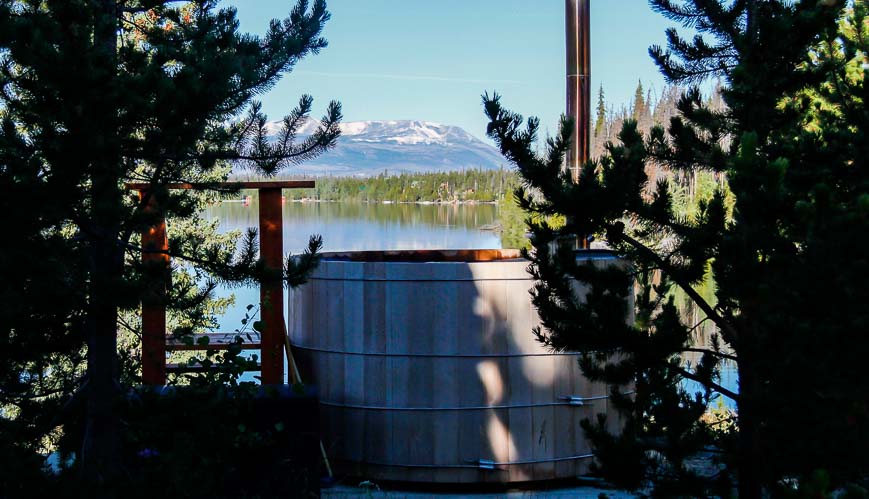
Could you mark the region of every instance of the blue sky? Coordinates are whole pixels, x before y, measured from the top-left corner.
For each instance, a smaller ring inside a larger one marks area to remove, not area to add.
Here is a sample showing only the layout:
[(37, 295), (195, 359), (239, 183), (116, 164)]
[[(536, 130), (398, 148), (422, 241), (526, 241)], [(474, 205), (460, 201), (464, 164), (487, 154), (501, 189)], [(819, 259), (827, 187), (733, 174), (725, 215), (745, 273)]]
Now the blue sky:
[[(323, 32), (330, 45), (319, 54), (305, 59), (268, 94), (261, 97), (266, 111), (273, 120), (282, 117), (303, 92), (313, 95), (318, 116), (332, 98), (342, 102), (346, 121), (414, 119), (456, 125), (483, 139), (486, 124), (479, 98), (484, 91), (499, 91), (507, 108), (523, 114), (541, 117), (543, 131), (554, 133), (565, 103), (564, 0), (328, 0), (332, 18)], [(592, 80), (594, 91), (603, 83), (609, 105), (618, 107), (631, 101), (638, 79), (658, 93), (665, 84), (647, 54), (649, 45), (665, 43), (664, 31), (672, 23), (650, 10), (646, 0), (592, 0)], [(294, 0), (226, 0), (221, 4), (237, 6), (242, 30), (262, 34), (271, 18), (286, 16)]]

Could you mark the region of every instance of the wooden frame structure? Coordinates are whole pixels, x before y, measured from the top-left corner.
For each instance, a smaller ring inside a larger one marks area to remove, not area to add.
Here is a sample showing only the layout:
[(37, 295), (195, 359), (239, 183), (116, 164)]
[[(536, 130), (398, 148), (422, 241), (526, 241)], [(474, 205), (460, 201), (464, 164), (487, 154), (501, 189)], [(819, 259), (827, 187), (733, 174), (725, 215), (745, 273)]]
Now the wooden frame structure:
[[(165, 385), (167, 372), (174, 366), (167, 366), (166, 355), (167, 351), (214, 349), (224, 349), (229, 347), (229, 343), (220, 341), (221, 334), (209, 334), (218, 340), (210, 343), (208, 347), (167, 343), (165, 298), (168, 282), (155, 282), (142, 299), (142, 379), (144, 385)], [(315, 181), (268, 181), (264, 182), (242, 182), (215, 184), (173, 183), (162, 186), (171, 189), (188, 189), (203, 190), (223, 187), (235, 189), (256, 189), (259, 193), (259, 228), (261, 257), (267, 270), (281, 271), (283, 267), (283, 246), (282, 189), (315, 188)], [(282, 282), (267, 282), (260, 285), (261, 317), (264, 326), (259, 344), (249, 344), (260, 349), (262, 384), (282, 384), (284, 375), (284, 295)], [(142, 233), (142, 262), (155, 262), (169, 267), (168, 242), (165, 217), (160, 216), (157, 223)], [(154, 186), (147, 183), (130, 183), (127, 188), (138, 192), (141, 198)], [(160, 209), (151, 196), (145, 208), (153, 213), (159, 213)]]

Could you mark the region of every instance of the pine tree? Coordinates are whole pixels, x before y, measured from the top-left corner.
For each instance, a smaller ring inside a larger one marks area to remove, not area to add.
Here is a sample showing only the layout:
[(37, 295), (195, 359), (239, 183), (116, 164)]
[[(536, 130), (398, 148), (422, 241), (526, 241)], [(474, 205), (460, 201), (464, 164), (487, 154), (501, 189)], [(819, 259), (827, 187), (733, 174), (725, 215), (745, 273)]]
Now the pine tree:
[(605, 97), (603, 85), (601, 85), (599, 89), (598, 101), (597, 105), (595, 123), (593, 132), (595, 137), (603, 137), (606, 125), (606, 110)]
[(652, 106), (651, 89), (647, 92), (644, 88), (642, 81), (638, 82), (630, 112), (631, 119), (637, 123), (640, 131), (646, 133), (652, 128)]
[[(603, 474), (621, 484), (638, 488), (654, 481), (657, 494), (689, 496), (728, 495), (735, 485), (742, 499), (780, 493), (785, 479), (801, 478), (816, 470), (827, 470), (833, 485), (866, 477), (869, 376), (855, 369), (869, 354), (865, 331), (869, 256), (865, 250), (869, 233), (869, 172), (864, 131), (869, 129), (869, 111), (863, 103), (867, 95), (867, 1), (824, 1), (751, 1), (745, 2), (652, 0), (654, 8), (674, 20), (697, 29), (702, 35), (687, 42), (672, 29), (667, 50), (655, 46), (649, 51), (670, 83), (695, 84), (711, 77), (721, 78), (724, 107), (710, 108), (695, 86), (679, 99), (680, 115), (643, 137), (634, 120), (624, 123), (619, 139), (600, 160), (586, 164), (577, 185), (559, 169), (574, 125), (566, 120), (541, 157), (534, 148), (539, 122), (503, 110), (498, 95), (484, 98), (490, 134), (535, 192), (519, 190), (523, 208), (537, 215), (565, 214), (569, 223), (558, 231), (532, 217), (534, 300), (546, 327), (536, 332), (540, 341), (554, 349), (580, 352), (584, 375), (613, 385), (611, 397), (625, 417), (620, 435), (609, 433), (603, 421), (585, 421)], [(658, 161), (677, 172), (712, 172), (726, 180), (692, 217), (677, 217), (669, 182), (648, 186), (647, 162)], [(579, 265), (573, 251), (551, 244), (565, 234), (594, 234), (632, 262), (631, 269)], [(716, 329), (709, 345), (695, 345), (692, 330), (699, 325), (684, 322), (674, 303), (673, 287), (684, 293)], [(689, 465), (691, 459), (710, 449), (719, 456), (725, 472), (707, 475)], [(738, 391), (720, 385), (719, 372), (724, 362), (735, 363), (739, 376)], [(734, 415), (709, 413), (709, 404), (719, 397), (731, 398), (737, 409)], [(633, 282), (638, 283), (635, 324), (624, 325)], [(566, 276), (586, 284), (591, 292), (581, 301), (576, 298)], [(714, 301), (697, 291), (714, 278)]]
[(591, 157), (599, 157), (604, 151), (604, 147), (608, 140), (610, 140), (609, 133), (611, 129), (610, 117), (607, 112), (603, 84), (599, 89), (597, 106), (593, 132), (591, 135)]
[(638, 81), (638, 84), (635, 90), (635, 94), (631, 110), (631, 115), (635, 121), (639, 121), (642, 116), (646, 113), (647, 104), (645, 98), (645, 92), (641, 81)]
[[(26, 417), (1, 421), (15, 432), (12, 438), (35, 442), (47, 428), (52, 428), (63, 400), (56, 396), (70, 392), (77, 384), (64, 381), (41, 393), (44, 382), (64, 370), (75, 371), (85, 355), (86, 371), (79, 393), (86, 401), (86, 432), (79, 456), (85, 478), (94, 483), (110, 482), (119, 476), (118, 421), (112, 407), (119, 388), (117, 340), (120, 314), (136, 309), (154, 270), (132, 264), (142, 255), (136, 234), (155, 220), (144, 208), (154, 198), (169, 219), (193, 216), (199, 205), (188, 193), (167, 191), (166, 183), (222, 180), (231, 165), (251, 168), (266, 176), (331, 148), (339, 134), (340, 104), (331, 103), (316, 132), (296, 142), (296, 132), (309, 117), (313, 100), (305, 95), (281, 123), (273, 140), (259, 104), (253, 101), (305, 56), (327, 46), (320, 34), (329, 17), (324, 0), (299, 0), (286, 19), (273, 21), (263, 38), (239, 33), (235, 9), (218, 7), (213, 0), (178, 2), (167, 0), (52, 0), (44, 2), (0, 0), (0, 176), (5, 208), (28, 213), (12, 226), (19, 233), (2, 244), (2, 277), (14, 286), (5, 292), (2, 308), (4, 416), (10, 407)], [(253, 236), (233, 262), (233, 249), (188, 230), (189, 237), (173, 243), (169, 253), (195, 268), (229, 280), (252, 279), (259, 275)], [(125, 182), (148, 182), (152, 186), (141, 200), (124, 191)], [(296, 279), (305, 269), (289, 267), (285, 279)], [(190, 287), (184, 295), (189, 303), (196, 294)]]

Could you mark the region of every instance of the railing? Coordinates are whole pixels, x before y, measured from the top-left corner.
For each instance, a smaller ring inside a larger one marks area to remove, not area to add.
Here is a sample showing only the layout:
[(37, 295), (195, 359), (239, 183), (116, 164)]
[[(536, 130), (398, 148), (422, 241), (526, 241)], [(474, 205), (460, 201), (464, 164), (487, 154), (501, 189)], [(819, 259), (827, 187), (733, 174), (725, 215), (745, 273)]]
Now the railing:
[[(265, 182), (243, 182), (216, 184), (175, 183), (162, 186), (171, 189), (187, 189), (202, 190), (219, 188), (256, 189), (259, 193), (259, 221), (260, 255), (266, 270), (280, 271), (283, 267), (283, 246), (282, 189), (314, 188), (315, 181), (269, 181)], [(167, 351), (190, 349), (229, 349), (229, 343), (217, 341), (207, 347), (199, 346), (187, 347), (171, 342), (167, 343), (165, 296), (168, 282), (156, 282), (143, 298), (142, 309), (142, 380), (145, 385), (162, 385), (166, 383), (167, 368), (166, 355)], [(282, 281), (260, 283), (260, 310), (263, 327), (259, 344), (248, 345), (260, 348), (261, 378), (262, 384), (282, 384), (284, 376), (284, 298)], [(165, 219), (160, 215), (160, 209), (151, 195), (145, 208), (158, 216), (159, 222), (142, 233), (142, 261), (169, 266), (168, 242)], [(143, 200), (153, 185), (146, 183), (130, 183), (126, 188), (137, 191)]]

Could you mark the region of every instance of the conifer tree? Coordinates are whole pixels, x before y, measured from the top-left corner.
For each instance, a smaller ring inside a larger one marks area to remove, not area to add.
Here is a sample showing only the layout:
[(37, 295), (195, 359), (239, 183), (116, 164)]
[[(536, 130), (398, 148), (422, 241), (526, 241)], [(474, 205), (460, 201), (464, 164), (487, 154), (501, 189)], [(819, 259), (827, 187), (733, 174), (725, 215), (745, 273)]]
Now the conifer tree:
[[(561, 168), (574, 123), (563, 119), (559, 136), (548, 141), (544, 156), (534, 152), (539, 122), (504, 110), (497, 95), (483, 97), (491, 135), (531, 188), (518, 191), (523, 207), (535, 215), (566, 214), (567, 225), (556, 230), (532, 216), (532, 274), (538, 279), (533, 296), (545, 326), (536, 332), (540, 341), (556, 350), (580, 351), (583, 374), (612, 385), (611, 398), (625, 417), (620, 434), (610, 434), (604, 420), (584, 422), (604, 476), (634, 489), (654, 482), (657, 495), (728, 496), (736, 486), (742, 499), (786, 492), (788, 481), (824, 469), (834, 485), (866, 477), (869, 440), (869, 376), (856, 368), (869, 354), (865, 331), (869, 273), (869, 172), (864, 134), (869, 127), (869, 110), (866, 106), (869, 44), (867, 1), (651, 1), (657, 11), (701, 34), (689, 41), (668, 30), (668, 49), (654, 47), (649, 51), (670, 83), (696, 84), (708, 78), (721, 78), (724, 107), (711, 108), (696, 87), (685, 92), (667, 129), (656, 127), (644, 138), (633, 121), (627, 122), (606, 155), (585, 165), (577, 185)], [(693, 217), (676, 217), (668, 181), (649, 186), (645, 169), (649, 161), (661, 162), (676, 172), (708, 171), (727, 179)], [(586, 266), (569, 248), (552, 244), (565, 234), (594, 234), (632, 262), (632, 268)], [(684, 293), (716, 331), (708, 345), (695, 345), (693, 331), (697, 324), (685, 323), (673, 301), (674, 287)], [(720, 473), (692, 467), (691, 460), (711, 451), (724, 468)], [(724, 363), (734, 363), (739, 376), (738, 390), (721, 385), (719, 373)], [(737, 412), (723, 416), (708, 412), (710, 403), (721, 396), (732, 400)], [(635, 324), (625, 324), (633, 282), (638, 283)], [(581, 299), (574, 294), (570, 278), (585, 283), (590, 291)], [(707, 299), (697, 289), (713, 278), (715, 299)]]
[(646, 110), (645, 92), (641, 81), (638, 81), (638, 84), (636, 88), (633, 103), (631, 109), (632, 116), (635, 121), (639, 121), (641, 117), (645, 114)]
[[(112, 407), (119, 388), (117, 340), (120, 312), (136, 309), (154, 270), (129, 263), (139, 260), (142, 250), (135, 235), (154, 221), (145, 208), (154, 198), (168, 219), (193, 216), (198, 205), (187, 193), (167, 190), (166, 183), (224, 180), (230, 164), (266, 175), (319, 154), (333, 145), (339, 134), (340, 104), (331, 103), (313, 135), (296, 139), (300, 126), (309, 118), (313, 100), (304, 95), (276, 130), (270, 130), (255, 97), (269, 89), (302, 58), (327, 46), (320, 33), (329, 17), (324, 0), (299, 0), (285, 19), (272, 21), (263, 37), (239, 33), (235, 9), (219, 7), (215, 0), (52, 0), (46, 1), (0, 0), (0, 183), (3, 187), (3, 209), (27, 213), (13, 222), (16, 237), (3, 240), (1, 273), (7, 285), (0, 311), (2, 334), (3, 429), (12, 428), (11, 440), (37, 441), (53, 425), (66, 395), (76, 388), (86, 403), (85, 437), (79, 455), (85, 478), (98, 484), (119, 478), (118, 421)], [(217, 278), (235, 281), (262, 277), (252, 234), (234, 261), (226, 241), (209, 241), (206, 236), (189, 230), (189, 237), (172, 243), (170, 255)], [(62, 382), (42, 391), (45, 380), (65, 370), (80, 376), (79, 383)], [(151, 184), (142, 200), (123, 189), (126, 181)], [(307, 269), (289, 264), (283, 279), (294, 284)], [(209, 292), (178, 293), (191, 305)], [(28, 417), (7, 418), (10, 409)], [(86, 373), (77, 372), (81, 360), (86, 360)]]
[(651, 89), (647, 92), (644, 88), (642, 81), (638, 81), (638, 83), (631, 108), (631, 119), (638, 123), (638, 129), (643, 132), (650, 130), (652, 126), (652, 106)]
[(594, 129), (593, 132), (595, 137), (602, 137), (605, 130), (607, 117), (606, 112), (605, 96), (603, 86), (602, 84), (599, 89), (598, 99)]
[(610, 131), (613, 130), (612, 123), (612, 118), (609, 114), (606, 107), (605, 95), (603, 85), (601, 85), (599, 89), (597, 106), (593, 132), (591, 136), (591, 157), (599, 157), (604, 151), (605, 143), (610, 140)]

